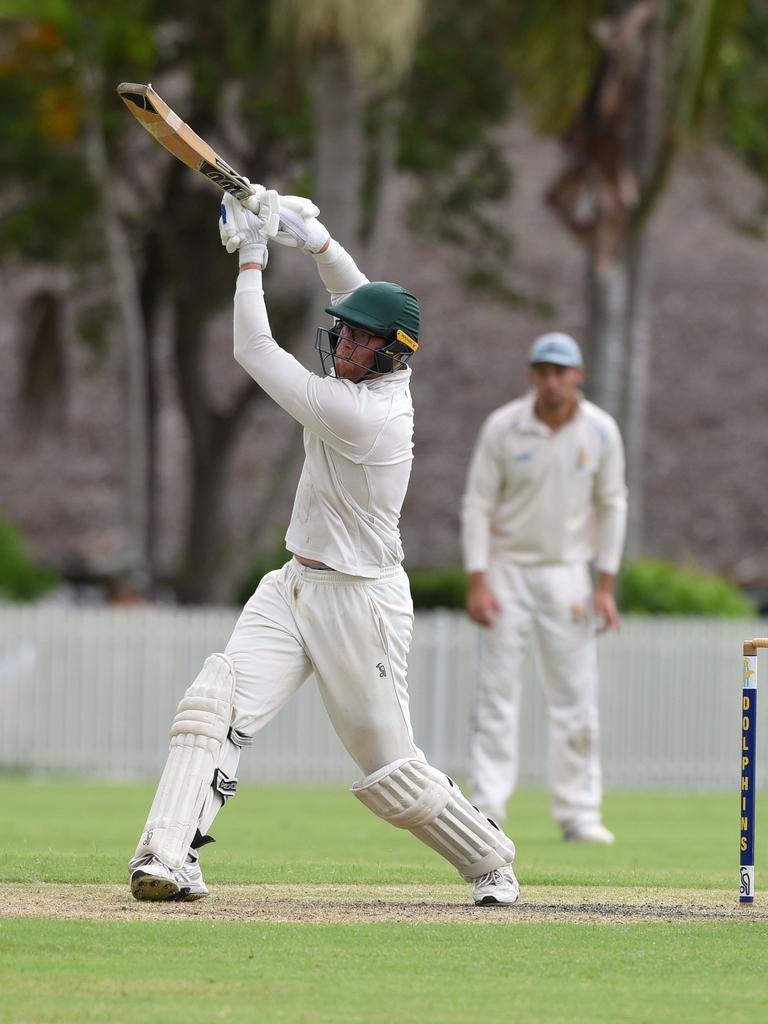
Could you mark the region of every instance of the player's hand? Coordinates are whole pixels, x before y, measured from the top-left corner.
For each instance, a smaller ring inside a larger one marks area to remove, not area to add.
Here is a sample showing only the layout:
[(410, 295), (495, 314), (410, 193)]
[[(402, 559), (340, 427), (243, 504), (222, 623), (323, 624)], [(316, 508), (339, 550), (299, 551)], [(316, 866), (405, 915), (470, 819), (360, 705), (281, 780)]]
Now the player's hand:
[(264, 268), (268, 259), (267, 245), (270, 229), (276, 230), (279, 206), (278, 194), (273, 190), (262, 190), (260, 194), (249, 201), (254, 203), (255, 211), (246, 208), (230, 194), (225, 194), (220, 205), (219, 231), (222, 244), (229, 253), (239, 251), (240, 263), (260, 263)]
[(279, 196), (279, 210), (280, 224), (273, 240), (285, 246), (300, 248), (304, 252), (316, 254), (325, 249), (330, 241), (330, 233), (317, 219), (319, 208), (308, 199), (296, 196)]
[(620, 631), (620, 617), (613, 593), (598, 588), (595, 592), (594, 603), (596, 630), (598, 636), (610, 630)]
[(501, 610), (501, 606), (495, 593), (487, 582), (484, 573), (471, 573), (470, 577), (466, 603), (467, 612), (472, 620), (483, 626), (488, 627), (492, 626)]

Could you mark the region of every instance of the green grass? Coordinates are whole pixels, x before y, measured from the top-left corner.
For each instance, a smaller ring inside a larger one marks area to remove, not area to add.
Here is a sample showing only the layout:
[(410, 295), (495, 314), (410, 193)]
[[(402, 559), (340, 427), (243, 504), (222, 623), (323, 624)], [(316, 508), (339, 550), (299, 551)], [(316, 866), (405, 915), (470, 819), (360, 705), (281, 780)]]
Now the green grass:
[[(280, 923), (194, 919), (194, 915), (157, 920), (82, 921), (0, 918), (0, 1024), (68, 1024), (76, 1021), (163, 1024), (228, 1021), (403, 1024), (499, 1024), (509, 1022), (755, 1022), (768, 1016), (768, 922), (751, 920), (669, 921), (601, 924), (545, 921), (509, 925), (511, 910), (497, 923)], [(343, 789), (244, 788), (216, 822), (217, 845), (205, 850), (206, 879), (215, 886), (246, 882), (367, 884), (464, 885), (434, 854), (407, 835), (379, 822)], [(523, 885), (672, 888), (733, 889), (736, 876), (737, 812), (733, 795), (615, 794), (607, 797), (604, 816), (619, 838), (613, 849), (562, 844), (540, 792), (524, 791), (512, 803), (509, 830), (518, 844), (518, 872)], [(0, 779), (3, 826), (0, 836), (0, 883), (31, 882), (123, 883), (126, 863), (146, 814), (152, 787)], [(758, 830), (766, 820), (766, 799), (760, 801)], [(765, 889), (768, 870), (761, 869), (757, 883)]]
[(0, 1021), (16, 1024), (88, 1021), (152, 1022), (275, 1021), (344, 1024), (348, 1022), (479, 1024), (539, 1021), (728, 1022), (765, 1020), (765, 927), (729, 923), (680, 926), (626, 925), (590, 927), (568, 924), (512, 928), (477, 925), (456, 927), (385, 924), (352, 926), (157, 922), (151, 925), (22, 921), (0, 923)]
[[(219, 842), (204, 852), (206, 878), (213, 882), (299, 882), (351, 883), (460, 882), (451, 868), (409, 835), (377, 819), (343, 788), (244, 787), (219, 816), (213, 830)], [(729, 888), (735, 883), (737, 858), (738, 798), (731, 794), (609, 793), (604, 804), (605, 820), (619, 837), (615, 848), (563, 844), (547, 810), (546, 797), (539, 791), (523, 790), (513, 798), (507, 828), (519, 848), (516, 866), (522, 882), (534, 885), (590, 885)], [(0, 803), (4, 818), (0, 841), (0, 881), (124, 882), (127, 864), (143, 825), (153, 792), (152, 786), (38, 782), (0, 777)], [(762, 793), (757, 811), (757, 823), (768, 821), (768, 802)]]

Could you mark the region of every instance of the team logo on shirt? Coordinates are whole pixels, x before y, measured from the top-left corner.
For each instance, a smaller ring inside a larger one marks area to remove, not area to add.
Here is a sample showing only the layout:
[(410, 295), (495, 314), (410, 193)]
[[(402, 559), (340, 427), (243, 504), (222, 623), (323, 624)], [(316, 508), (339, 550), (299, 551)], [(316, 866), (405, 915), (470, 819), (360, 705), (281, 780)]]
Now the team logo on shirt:
[(376, 666), (377, 669), (381, 678), (386, 677), (386, 670), (384, 664), (380, 662)]
[(578, 470), (583, 470), (589, 465), (589, 452), (583, 446), (578, 449), (576, 465)]

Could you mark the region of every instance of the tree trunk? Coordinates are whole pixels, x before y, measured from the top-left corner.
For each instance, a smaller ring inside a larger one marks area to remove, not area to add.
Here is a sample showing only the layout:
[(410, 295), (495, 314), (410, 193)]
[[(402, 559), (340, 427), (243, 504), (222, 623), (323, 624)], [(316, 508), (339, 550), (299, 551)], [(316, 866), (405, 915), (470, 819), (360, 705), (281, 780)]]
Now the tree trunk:
[(588, 271), (587, 379), (586, 388), (588, 397), (616, 419), (624, 441), (629, 495), (626, 555), (635, 558), (642, 552), (644, 536), (644, 491), (647, 433), (651, 336), (640, 239), (636, 237), (629, 243), (623, 259), (598, 267), (590, 260)]
[(334, 236), (346, 247), (353, 249), (359, 244), (361, 228), (361, 193), (363, 177), (364, 144), (363, 137), (364, 89), (349, 59), (341, 49), (329, 49), (318, 58), (312, 80), (314, 155), (313, 153), (314, 199), (321, 210), (321, 218), (327, 223)]
[(193, 461), (191, 485), (192, 497), (184, 560), (178, 586), (178, 596), (184, 604), (200, 604), (212, 601), (213, 587), (223, 543), (222, 534), (222, 501), (227, 473), (229, 446), (220, 442), (219, 431), (213, 429), (204, 443), (199, 437), (193, 447)]
[(569, 163), (548, 192), (548, 200), (571, 232), (587, 250), (587, 373), (587, 395), (617, 419), (624, 440), (630, 496), (626, 552), (635, 557), (643, 546), (645, 461), (650, 345), (650, 325), (642, 273), (642, 235), (659, 188), (657, 172), (662, 158), (660, 119), (664, 39), (655, 4), (646, 0), (615, 0), (609, 7), (609, 16), (595, 28), (605, 52), (589, 94), (565, 138)]
[[(204, 361), (208, 324), (225, 289), (232, 289), (234, 267), (226, 267), (226, 281), (216, 279), (223, 265), (213, 236), (213, 226), (204, 214), (210, 211), (207, 193), (194, 192), (186, 195), (176, 220), (170, 255), (177, 268), (173, 281), (175, 359), (180, 398), (189, 429), (192, 449), (192, 471), (190, 483), (189, 518), (182, 565), (177, 584), (178, 596), (183, 603), (202, 603), (213, 600), (213, 584), (224, 545), (222, 535), (222, 509), (228, 462), (237, 427), (245, 410), (259, 389), (249, 380), (226, 409), (215, 409), (210, 400)], [(195, 252), (194, 264), (190, 265), (184, 253)]]
[(627, 479), (629, 494), (626, 552), (628, 558), (642, 557), (645, 544), (645, 489), (650, 391), (650, 370), (652, 339), (650, 320), (650, 304), (645, 274), (645, 263), (641, 253), (642, 240), (635, 238), (629, 258), (630, 308), (628, 319), (628, 354), (626, 362), (623, 432), (627, 463)]
[(623, 259), (597, 264), (591, 251), (588, 260), (587, 286), (588, 306), (587, 350), (587, 395), (620, 422), (622, 417), (626, 366), (627, 334), (631, 284), (626, 263)]
[(119, 568), (127, 584), (143, 591), (149, 582), (148, 533), (150, 500), (149, 447), (146, 342), (139, 290), (127, 236), (114, 207), (106, 147), (103, 135), (100, 98), (102, 70), (82, 60), (80, 73), (83, 98), (83, 118), (86, 161), (99, 208), (109, 264), (120, 314), (128, 376), (126, 437), (128, 448), (126, 490), (126, 543)]

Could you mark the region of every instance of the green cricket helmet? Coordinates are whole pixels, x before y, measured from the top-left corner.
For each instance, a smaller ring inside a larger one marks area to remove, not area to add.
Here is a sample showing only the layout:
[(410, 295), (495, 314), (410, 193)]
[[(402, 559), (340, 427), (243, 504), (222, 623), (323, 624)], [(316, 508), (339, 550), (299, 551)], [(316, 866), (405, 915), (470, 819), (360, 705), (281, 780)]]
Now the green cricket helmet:
[[(372, 282), (361, 286), (340, 302), (325, 309), (337, 322), (331, 329), (318, 328), (316, 343), (325, 374), (329, 373), (329, 364), (333, 365), (334, 355), (339, 336), (339, 322), (347, 324), (376, 338), (384, 338), (388, 344), (375, 350), (373, 367), (369, 372), (377, 376), (391, 372), (396, 366), (405, 365), (419, 346), (420, 312), (418, 301), (413, 294), (401, 286), (388, 282)], [(325, 335), (329, 341), (325, 345)]]

